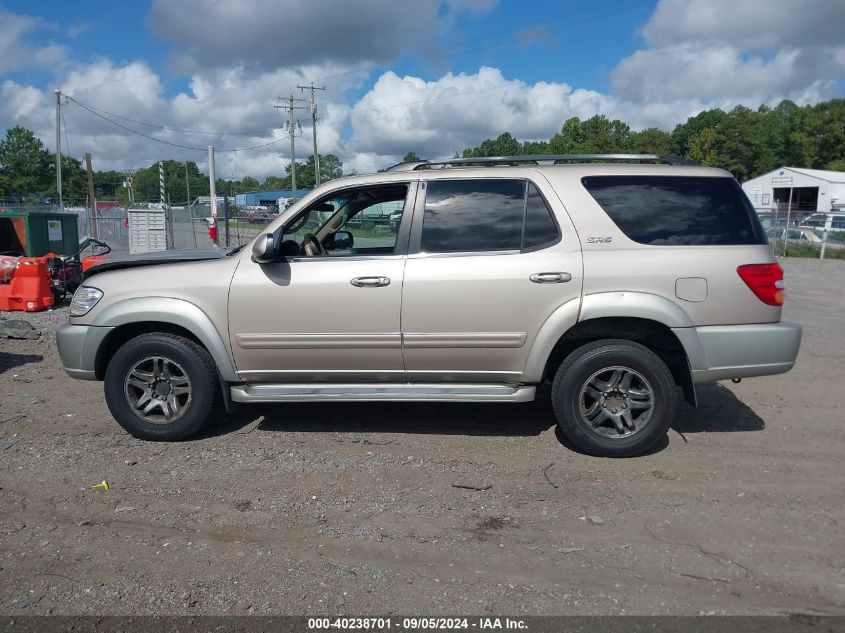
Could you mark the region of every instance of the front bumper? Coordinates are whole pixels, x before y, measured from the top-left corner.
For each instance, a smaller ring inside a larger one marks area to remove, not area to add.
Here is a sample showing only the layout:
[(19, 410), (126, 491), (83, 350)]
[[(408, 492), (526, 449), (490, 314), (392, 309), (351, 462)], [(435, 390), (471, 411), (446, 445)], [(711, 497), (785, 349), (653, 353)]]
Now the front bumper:
[(97, 355), (104, 340), (114, 329), (113, 327), (102, 327), (70, 324), (66, 324), (59, 328), (56, 335), (58, 350), (65, 372), (73, 378), (85, 380), (97, 380), (95, 369)]
[(673, 328), (674, 332), (685, 348), (695, 384), (728, 379), (770, 375), (788, 372), (794, 365), (800, 346), (802, 330), (800, 325), (788, 321), (764, 324), (713, 326), (693, 328)]

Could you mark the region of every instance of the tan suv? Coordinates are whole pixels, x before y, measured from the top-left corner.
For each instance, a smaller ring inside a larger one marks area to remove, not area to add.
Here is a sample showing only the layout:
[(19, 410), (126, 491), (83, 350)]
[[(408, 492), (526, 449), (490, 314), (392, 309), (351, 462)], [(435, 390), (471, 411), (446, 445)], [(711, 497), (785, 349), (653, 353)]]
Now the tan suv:
[(65, 369), (72, 377), (104, 381), (106, 402), (117, 421), (136, 438), (174, 441), (194, 434), (233, 403), (271, 403), (297, 401), (434, 401), (523, 402), (533, 400), (539, 384), (551, 380), (554, 411), (561, 429), (579, 449), (598, 455), (625, 456), (644, 452), (666, 433), (674, 417), (677, 388), (694, 405), (696, 383), (786, 372), (793, 366), (800, 345), (801, 327), (781, 321), (783, 276), (752, 208), (731, 174), (649, 155), (561, 155), (407, 162), (380, 173), (330, 181), (287, 209), (246, 248), (174, 253), (101, 263), (90, 270), (72, 301), (69, 323), (58, 331), (58, 346)]

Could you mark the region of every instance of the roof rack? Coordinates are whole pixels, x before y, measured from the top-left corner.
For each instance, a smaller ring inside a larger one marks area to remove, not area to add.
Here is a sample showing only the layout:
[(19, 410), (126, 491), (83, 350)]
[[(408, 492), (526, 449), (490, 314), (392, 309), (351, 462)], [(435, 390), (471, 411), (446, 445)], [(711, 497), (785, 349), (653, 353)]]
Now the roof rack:
[(673, 165), (699, 165), (696, 161), (673, 155), (643, 154), (537, 154), (531, 155), (458, 158), (442, 160), (425, 160), (402, 162), (388, 168), (384, 171), (412, 171), (447, 166), (483, 166), (510, 165), (520, 163), (531, 163), (539, 165), (551, 165), (561, 162), (601, 162), (624, 161), (657, 162)]

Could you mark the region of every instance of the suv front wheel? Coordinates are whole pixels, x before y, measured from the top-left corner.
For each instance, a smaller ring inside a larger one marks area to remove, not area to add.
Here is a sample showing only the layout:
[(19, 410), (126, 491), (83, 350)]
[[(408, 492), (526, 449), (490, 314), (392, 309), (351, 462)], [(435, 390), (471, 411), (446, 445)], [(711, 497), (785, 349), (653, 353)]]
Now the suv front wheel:
[(106, 402), (113, 416), (124, 429), (137, 438), (147, 440), (171, 441), (184, 439), (198, 432), (210, 421), (218, 407), (220, 396), (220, 388), (214, 363), (208, 352), (194, 341), (168, 333), (150, 333), (133, 338), (119, 348), (107, 366), (104, 382)]
[(611, 457), (625, 457), (644, 453), (666, 435), (674, 416), (675, 408), (674, 382), (670, 372), (662, 360), (648, 348), (628, 340), (605, 340), (586, 344), (572, 352), (559, 367), (553, 382), (552, 401), (559, 428), (576, 447), (590, 454)]

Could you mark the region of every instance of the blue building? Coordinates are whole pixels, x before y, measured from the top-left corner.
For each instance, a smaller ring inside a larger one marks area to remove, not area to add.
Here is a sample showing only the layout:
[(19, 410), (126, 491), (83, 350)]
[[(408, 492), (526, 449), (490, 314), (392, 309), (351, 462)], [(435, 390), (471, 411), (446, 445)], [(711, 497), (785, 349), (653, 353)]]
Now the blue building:
[[(238, 206), (272, 206), (277, 204), (280, 198), (289, 199), (293, 196), (292, 190), (268, 190), (264, 191), (254, 191), (236, 194), (234, 203)], [(310, 190), (297, 188), (297, 199), (304, 197)]]

